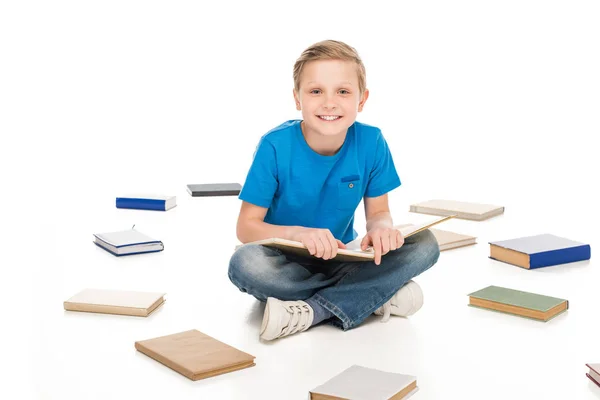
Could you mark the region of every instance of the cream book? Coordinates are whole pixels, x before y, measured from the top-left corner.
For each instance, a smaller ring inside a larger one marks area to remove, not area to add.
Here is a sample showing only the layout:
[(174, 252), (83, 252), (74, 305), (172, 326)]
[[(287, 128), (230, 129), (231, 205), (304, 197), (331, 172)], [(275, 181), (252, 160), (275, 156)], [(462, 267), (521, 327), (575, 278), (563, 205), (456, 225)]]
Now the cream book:
[(482, 221), (501, 214), (504, 212), (504, 207), (495, 205), (449, 200), (435, 199), (411, 205), (410, 212), (434, 215), (455, 215), (456, 218), (469, 220)]
[(174, 334), (141, 341), (135, 342), (135, 348), (142, 353), (194, 381), (250, 367), (255, 365), (255, 357), (217, 340), (197, 330), (190, 330)]
[[(476, 244), (476, 237), (468, 235), (439, 229), (431, 228), (430, 230), (435, 237), (438, 243), (440, 251), (443, 251), (452, 249)], [(413, 224), (407, 224), (405, 225), (399, 225), (395, 228), (404, 228)]]
[(315, 388), (309, 392), (310, 400), (399, 400), (408, 398), (418, 390), (417, 386), (416, 377), (397, 373), (386, 372), (370, 368), (354, 365), (344, 371), (323, 384)]
[(64, 309), (70, 311), (75, 311), (99, 313), (125, 315), (146, 317), (165, 302), (164, 293), (140, 292), (116, 290), (90, 289), (85, 289), (64, 302)]
[[(360, 236), (358, 238), (346, 244), (347, 249), (338, 249), (338, 252), (334, 260), (342, 262), (347, 262), (366, 261), (374, 259), (374, 251), (370, 248), (364, 251), (360, 249), (360, 243), (362, 239)], [(248, 243), (246, 244), (258, 244), (279, 249), (296, 254), (304, 256), (311, 256), (308, 250), (303, 243), (286, 239), (278, 238), (272, 238)], [(449, 220), (453, 216), (446, 216), (423, 224), (406, 226), (400, 230), (404, 238), (411, 236), (440, 223)], [(242, 245), (236, 247), (242, 247)]]
[(599, 386), (600, 386), (600, 373), (597, 371), (600, 371), (600, 363), (594, 363), (596, 364), (594, 364), (590, 363), (585, 365), (589, 368), (589, 370), (587, 374), (586, 372), (586, 376), (594, 383)]

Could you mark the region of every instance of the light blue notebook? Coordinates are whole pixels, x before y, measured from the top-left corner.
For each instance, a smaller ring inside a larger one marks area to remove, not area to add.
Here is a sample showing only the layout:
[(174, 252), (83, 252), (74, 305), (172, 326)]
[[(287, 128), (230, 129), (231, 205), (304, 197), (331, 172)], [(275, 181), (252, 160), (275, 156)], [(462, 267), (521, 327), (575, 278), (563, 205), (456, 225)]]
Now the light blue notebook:
[(94, 234), (94, 243), (98, 246), (106, 250), (116, 256), (120, 256), (147, 253), (162, 251), (164, 247), (163, 243), (148, 236), (134, 229), (129, 230), (98, 234)]

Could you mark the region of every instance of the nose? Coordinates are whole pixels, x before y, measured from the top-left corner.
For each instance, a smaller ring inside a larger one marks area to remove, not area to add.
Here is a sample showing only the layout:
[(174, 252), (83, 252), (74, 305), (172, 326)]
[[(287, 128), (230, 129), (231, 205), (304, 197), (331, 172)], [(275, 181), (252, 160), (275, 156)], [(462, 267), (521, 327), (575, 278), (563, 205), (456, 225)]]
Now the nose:
[(324, 98), (323, 108), (326, 109), (331, 110), (336, 108), (336, 104), (334, 100), (334, 96), (330, 95), (329, 95)]

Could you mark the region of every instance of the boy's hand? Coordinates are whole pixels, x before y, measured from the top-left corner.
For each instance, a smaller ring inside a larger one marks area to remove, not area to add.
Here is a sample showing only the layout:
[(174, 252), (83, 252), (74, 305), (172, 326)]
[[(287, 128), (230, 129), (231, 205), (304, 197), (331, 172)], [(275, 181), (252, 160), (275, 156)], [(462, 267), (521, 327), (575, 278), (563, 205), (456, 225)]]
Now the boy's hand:
[(398, 229), (390, 228), (374, 228), (365, 235), (361, 242), (361, 248), (364, 252), (370, 245), (373, 249), (375, 254), (375, 258), (374, 260), (376, 265), (380, 264), (382, 256), (393, 250), (400, 248), (404, 242), (404, 238)]
[(326, 260), (334, 258), (337, 254), (338, 248), (345, 249), (346, 247), (342, 242), (334, 238), (329, 229), (307, 228), (303, 228), (291, 239), (297, 241), (302, 242), (313, 256)]

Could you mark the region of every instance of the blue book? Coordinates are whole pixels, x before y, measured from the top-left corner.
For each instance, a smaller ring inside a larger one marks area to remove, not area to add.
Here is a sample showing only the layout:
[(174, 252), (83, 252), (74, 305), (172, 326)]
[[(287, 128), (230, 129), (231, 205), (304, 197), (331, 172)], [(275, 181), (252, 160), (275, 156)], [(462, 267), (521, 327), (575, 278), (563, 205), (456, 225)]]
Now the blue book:
[(94, 244), (116, 256), (121, 256), (148, 253), (157, 252), (164, 250), (164, 246), (162, 242), (154, 239), (131, 228), (130, 230), (106, 233), (98, 234), (94, 234)]
[(133, 195), (135, 196), (117, 197), (116, 200), (116, 207), (126, 209), (154, 210), (159, 211), (166, 211), (176, 206), (176, 196), (167, 196), (145, 195)]
[(591, 259), (591, 249), (590, 245), (549, 234), (536, 235), (501, 241), (489, 242), (490, 246), (490, 258), (528, 269), (532, 269), (586, 260)]

